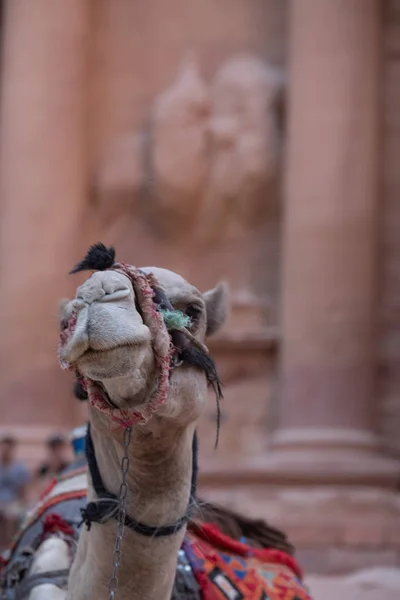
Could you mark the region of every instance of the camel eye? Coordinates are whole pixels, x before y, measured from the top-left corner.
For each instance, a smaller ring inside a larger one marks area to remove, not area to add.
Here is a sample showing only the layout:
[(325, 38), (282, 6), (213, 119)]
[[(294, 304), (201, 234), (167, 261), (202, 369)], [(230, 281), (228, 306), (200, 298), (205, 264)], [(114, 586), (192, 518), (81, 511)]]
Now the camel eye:
[(202, 309), (200, 306), (196, 305), (190, 305), (185, 309), (185, 314), (190, 317), (193, 323), (196, 323), (199, 319), (202, 313)]

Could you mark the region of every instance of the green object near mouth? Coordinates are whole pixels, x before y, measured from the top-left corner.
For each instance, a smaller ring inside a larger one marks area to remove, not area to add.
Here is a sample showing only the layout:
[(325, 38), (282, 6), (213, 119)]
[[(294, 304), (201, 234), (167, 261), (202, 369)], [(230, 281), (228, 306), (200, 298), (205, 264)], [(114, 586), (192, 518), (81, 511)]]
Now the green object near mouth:
[(175, 329), (181, 330), (181, 329), (189, 327), (191, 324), (191, 318), (182, 312), (178, 310), (160, 309), (159, 311), (162, 315), (166, 326), (168, 330)]

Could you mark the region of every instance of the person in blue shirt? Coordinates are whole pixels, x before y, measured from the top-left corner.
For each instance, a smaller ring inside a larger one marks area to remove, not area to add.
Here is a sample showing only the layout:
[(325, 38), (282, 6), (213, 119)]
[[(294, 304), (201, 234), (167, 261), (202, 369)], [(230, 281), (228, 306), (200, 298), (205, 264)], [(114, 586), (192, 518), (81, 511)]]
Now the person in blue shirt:
[(16, 459), (17, 441), (13, 436), (4, 436), (0, 441), (0, 545), (7, 545), (12, 538), (18, 526), (19, 520), (24, 514), (26, 499), (26, 492), (30, 477), (28, 468), (24, 463)]

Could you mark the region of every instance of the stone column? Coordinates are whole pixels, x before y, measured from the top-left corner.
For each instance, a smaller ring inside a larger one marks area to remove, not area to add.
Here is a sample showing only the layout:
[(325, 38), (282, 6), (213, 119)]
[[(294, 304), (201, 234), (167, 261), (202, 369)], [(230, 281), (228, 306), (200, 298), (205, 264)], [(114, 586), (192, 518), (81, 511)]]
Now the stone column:
[(399, 466), (383, 458), (374, 432), (377, 402), (374, 393), (376, 339), (374, 318), (377, 289), (376, 271), (378, 248), (380, 149), (380, 95), (381, 25), (379, 0), (292, 0), (290, 7), (290, 57), (287, 176), (283, 251), (282, 330), (283, 346), (278, 429), (273, 436), (271, 462), (284, 476), (307, 479), (395, 482)]
[(89, 0), (9, 0), (4, 2), (4, 31), (1, 82), (0, 177), (0, 308), (0, 407), (2, 428), (19, 424), (27, 428), (17, 432), (28, 433), (32, 443), (41, 438), (42, 430), (35, 432), (35, 427), (69, 427), (74, 424), (77, 407), (71, 392), (71, 377), (63, 375), (57, 363), (56, 351), (58, 336), (58, 301), (67, 292), (68, 272), (76, 257), (77, 234), (84, 206), (87, 171), (86, 164), (86, 92), (89, 25)]

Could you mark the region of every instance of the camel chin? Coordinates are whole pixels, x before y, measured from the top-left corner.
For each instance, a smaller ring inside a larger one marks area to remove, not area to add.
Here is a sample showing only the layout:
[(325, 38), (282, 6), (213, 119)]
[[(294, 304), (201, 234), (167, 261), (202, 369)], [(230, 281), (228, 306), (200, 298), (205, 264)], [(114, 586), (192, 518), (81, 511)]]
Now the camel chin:
[(87, 377), (94, 380), (99, 380), (125, 376), (140, 371), (146, 357), (140, 345), (131, 344), (133, 345), (122, 344), (122, 345), (103, 350), (94, 350), (90, 349), (85, 352), (76, 363), (80, 372)]

